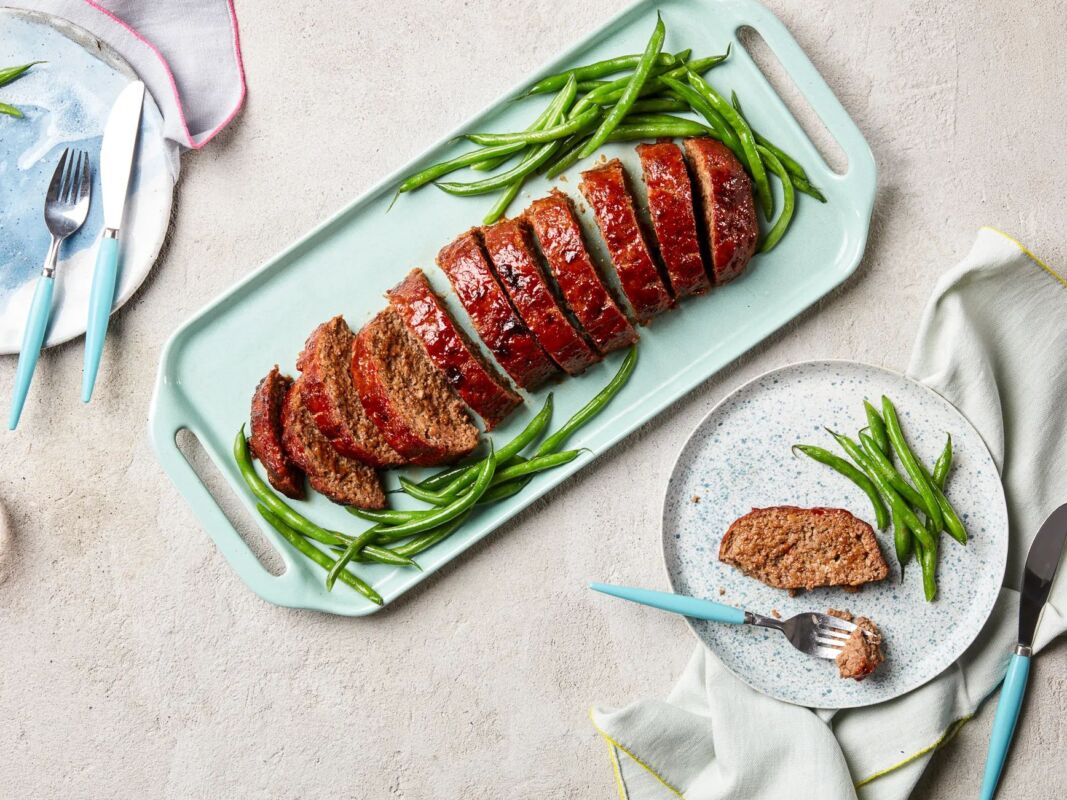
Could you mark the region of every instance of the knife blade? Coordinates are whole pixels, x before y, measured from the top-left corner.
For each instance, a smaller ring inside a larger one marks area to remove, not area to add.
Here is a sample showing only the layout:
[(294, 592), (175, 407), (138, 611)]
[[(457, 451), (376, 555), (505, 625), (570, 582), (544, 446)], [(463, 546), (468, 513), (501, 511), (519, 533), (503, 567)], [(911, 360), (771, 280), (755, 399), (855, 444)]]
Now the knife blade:
[(997, 706), (981, 790), (981, 800), (993, 800), (1018, 719), (1027, 682), (1034, 638), (1043, 608), (1048, 599), (1067, 538), (1067, 503), (1056, 509), (1045, 521), (1031, 544), (1025, 564), (1020, 604), (1019, 639), (1010, 660)]

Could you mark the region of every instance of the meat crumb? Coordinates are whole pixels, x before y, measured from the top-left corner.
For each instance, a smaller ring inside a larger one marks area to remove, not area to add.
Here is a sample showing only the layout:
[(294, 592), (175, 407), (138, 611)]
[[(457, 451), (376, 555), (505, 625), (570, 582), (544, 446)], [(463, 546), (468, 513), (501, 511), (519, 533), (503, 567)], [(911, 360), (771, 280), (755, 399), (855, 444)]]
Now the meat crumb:
[(779, 611), (775, 608), (776, 609), (771, 609), (771, 616), (775, 618), (775, 619), (781, 619), (781, 615)]
[(884, 655), (881, 649), (883, 638), (877, 626), (866, 617), (855, 617), (849, 612), (829, 608), (827, 614), (847, 621), (854, 622), (857, 626), (836, 658), (840, 677), (862, 680), (871, 674), (884, 660)]
[(696, 504), (700, 503), (701, 498), (700, 495), (693, 495), (691, 499), (692, 503)]
[(723, 596), (726, 592), (725, 588), (721, 587), (719, 587), (718, 592), (719, 596)]

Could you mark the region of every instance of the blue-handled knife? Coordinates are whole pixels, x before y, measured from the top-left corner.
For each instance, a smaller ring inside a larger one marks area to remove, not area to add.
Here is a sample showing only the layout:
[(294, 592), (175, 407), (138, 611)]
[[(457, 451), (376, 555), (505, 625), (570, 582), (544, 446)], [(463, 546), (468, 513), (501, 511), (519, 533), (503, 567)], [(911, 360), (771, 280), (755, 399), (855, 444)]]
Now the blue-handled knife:
[(99, 174), (101, 179), (104, 225), (92, 281), (86, 333), (82, 389), (82, 401), (88, 403), (91, 398), (99, 366), (109, 319), (114, 299), (118, 271), (119, 239), (140, 124), (145, 88), (143, 82), (135, 81), (125, 87), (115, 101), (106, 123), (101, 149)]
[(1042, 610), (1048, 598), (1067, 537), (1067, 503), (1056, 509), (1044, 523), (1031, 545), (1025, 565), (1020, 605), (1019, 638), (1006, 673), (994, 719), (989, 750), (981, 790), (981, 800), (990, 800), (994, 797), (1017, 722), (1027, 682), (1034, 638)]

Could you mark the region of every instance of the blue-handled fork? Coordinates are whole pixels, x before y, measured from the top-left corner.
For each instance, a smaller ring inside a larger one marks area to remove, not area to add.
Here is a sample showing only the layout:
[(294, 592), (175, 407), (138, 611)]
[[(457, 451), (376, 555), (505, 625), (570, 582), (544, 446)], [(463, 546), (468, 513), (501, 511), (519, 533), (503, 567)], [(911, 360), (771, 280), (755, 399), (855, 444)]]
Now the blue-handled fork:
[(47, 329), (51, 312), (57, 262), (61, 243), (84, 224), (89, 210), (91, 185), (89, 155), (84, 151), (67, 148), (63, 152), (47, 191), (44, 216), (52, 241), (32, 299), (17, 367), (12, 403), (8, 424), (10, 430), (15, 430), (20, 418)]

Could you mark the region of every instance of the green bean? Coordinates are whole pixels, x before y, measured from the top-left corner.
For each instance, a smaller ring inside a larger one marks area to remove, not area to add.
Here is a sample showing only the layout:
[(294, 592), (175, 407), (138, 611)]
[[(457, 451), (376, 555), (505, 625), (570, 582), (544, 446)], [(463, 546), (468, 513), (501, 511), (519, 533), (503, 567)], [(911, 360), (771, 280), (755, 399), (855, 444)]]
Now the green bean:
[(584, 145), (592, 137), (586, 136), (576, 136), (564, 143), (559, 154), (545, 166), (545, 176), (550, 179), (555, 178), (579, 160), (579, 154)]
[(23, 118), (24, 116), (21, 110), (14, 106), (0, 101), (0, 114), (2, 114), (16, 118)]
[(868, 497), (872, 505), (876, 519), (876, 524), (879, 529), (884, 529), (889, 521), (887, 511), (875, 486), (872, 482), (862, 471), (838, 456), (818, 446), (803, 444), (795, 444), (792, 449), (794, 452), (798, 450), (814, 460), (832, 468), (856, 484)]
[[(527, 127), (527, 131), (536, 131), (549, 124), (549, 120), (554, 120), (562, 109), (571, 107), (577, 94), (577, 82), (566, 80), (561, 90), (534, 121)], [(494, 170), (510, 159), (515, 153), (521, 151), (524, 147), (520, 147), (508, 154), (486, 160), (472, 166), (472, 169), (482, 171), (490, 171)]]
[(885, 424), (879, 412), (868, 400), (864, 399), (864, 407), (871, 437), (876, 444), (880, 452), (888, 457), (891, 452), (890, 445), (886, 431)]
[[(794, 176), (807, 180), (808, 176), (802, 165), (786, 152), (761, 135), (753, 128), (753, 133), (757, 143), (761, 144), (773, 153), (782, 163), (785, 168)], [(732, 104), (737, 112), (743, 116), (744, 114), (738, 97), (736, 92), (731, 92), (731, 98)]]
[[(701, 75), (724, 61), (730, 53), (730, 45), (725, 54), (693, 60), (679, 66), (664, 71), (660, 68), (653, 69), (638, 97), (651, 96), (663, 91), (667, 87), (661, 80), (667, 78), (679, 79), (684, 77), (689, 70)], [(605, 106), (617, 102), (625, 90), (628, 78), (622, 78), (607, 85), (600, 87), (582, 98), (578, 103), (584, 107), (590, 104)]]
[[(263, 504), (257, 504), (257, 510), (271, 526), (299, 552), (322, 568), (330, 572), (334, 567), (337, 561), (306, 541), (299, 532), (288, 525), (285, 519)], [(382, 605), (384, 601), (380, 594), (367, 583), (346, 569), (341, 569), (335, 576), (377, 605)]]
[(624, 386), (633, 372), (638, 359), (637, 347), (633, 344), (628, 351), (617, 373), (607, 385), (584, 406), (580, 409), (558, 430), (545, 439), (534, 453), (535, 457), (554, 453), (577, 431), (603, 410)]
[(959, 544), (967, 544), (969, 538), (964, 525), (953, 507), (938, 484), (932, 478), (924, 465), (920, 464), (923, 474), (930, 483), (939, 507), (944, 517), (945, 529)]
[(686, 112), (690, 110), (689, 105), (680, 99), (664, 96), (666, 97), (653, 97), (639, 100), (634, 103), (630, 110), (631, 115), (638, 114), (668, 112)]
[(870, 459), (874, 467), (880, 472), (882, 476), (903, 499), (912, 506), (922, 510), (924, 505), (921, 495), (905, 481), (903, 477), (894, 469), (886, 454), (880, 450), (871, 436), (866, 433), (860, 433), (860, 441), (864, 451)]
[(914, 537), (895, 508), (892, 514), (892, 519), (894, 531), (894, 542), (895, 552), (900, 568), (902, 583), (904, 579), (905, 568), (912, 555)]
[(448, 193), (457, 196), (475, 196), (490, 193), (502, 188), (510, 187), (514, 182), (524, 179), (535, 171), (550, 158), (559, 148), (559, 141), (553, 141), (539, 146), (537, 150), (532, 153), (529, 159), (508, 171), (479, 181), (469, 182), (434, 182), (435, 186)]
[(345, 509), (354, 516), (371, 522), (389, 525), (395, 525), (415, 519), (424, 518), (434, 512), (430, 510), (407, 510), (385, 509), (381, 510), (363, 509), (350, 506)]
[(492, 133), (477, 133), (467, 134), (466, 138), (479, 145), (492, 146), (519, 143), (527, 145), (552, 141), (563, 138), (592, 126), (600, 113), (596, 108), (589, 108), (581, 114), (562, 123), (532, 131), (496, 134)]
[(468, 512), (437, 528), (416, 537), (405, 543), (395, 547), (394, 551), (410, 557), (416, 555), (437, 544), (450, 536), (462, 526), (472, 512)]
[(377, 524), (367, 529), (352, 541), (328, 571), (325, 584), (327, 591), (331, 591), (338, 576), (345, 571), (347, 565), (366, 545), (371, 544), (380, 528)]
[[(580, 82), (631, 69), (637, 66), (642, 57), (642, 54), (632, 54), (596, 62), (557, 73), (543, 78), (526, 91), (525, 95), (542, 94), (556, 90), (563, 86), (572, 74)], [(655, 60), (657, 66), (673, 66), (688, 59), (689, 51), (684, 51), (676, 56), (668, 53), (660, 53)]]
[(665, 124), (661, 123), (651, 124), (619, 125), (608, 138), (608, 142), (627, 142), (651, 139), (670, 138), (686, 138), (707, 136), (711, 135), (710, 129), (698, 123), (683, 120), (677, 123)]
[(827, 199), (823, 193), (806, 179), (794, 175), (793, 182), (796, 190), (811, 197), (821, 203), (826, 203)]
[(774, 209), (768, 178), (756, 148), (756, 143), (752, 132), (747, 123), (722, 96), (701, 77), (690, 71), (686, 74), (689, 82), (732, 127), (738, 138), (755, 185), (756, 194), (760, 202), (765, 218), (770, 219)]
[(597, 150), (607, 139), (610, 134), (623, 120), (638, 97), (660, 52), (665, 36), (665, 27), (661, 16), (657, 13), (657, 24), (644, 52), (618, 101), (605, 117), (589, 141), (584, 144), (579, 156), (581, 158), (587, 157)]
[(774, 154), (761, 145), (757, 145), (757, 150), (770, 169), (781, 181), (783, 188), (783, 206), (778, 218), (767, 233), (759, 248), (759, 253), (765, 253), (771, 251), (786, 233), (793, 217), (795, 205), (795, 192), (791, 177)]
[(579, 81), (577, 85), (578, 91), (581, 93), (587, 93), (601, 88), (609, 84), (611, 81), (601, 80), (587, 80), (583, 81)]
[(935, 536), (944, 529), (944, 518), (929, 480), (925, 476), (919, 462), (910, 449), (903, 434), (895, 407), (890, 399), (883, 395), (882, 400), (882, 415), (885, 422), (888, 437), (897, 456), (915, 487), (922, 496), (924, 507)]
[(688, 104), (692, 110), (705, 118), (710, 126), (717, 134), (717, 138), (729, 147), (734, 154), (743, 162), (745, 157), (740, 141), (728, 122), (722, 116), (696, 89), (675, 79), (665, 77), (663, 81), (671, 92)]
[(934, 485), (938, 488), (943, 490), (952, 464), (953, 456), (953, 450), (951, 434), (947, 434), (946, 443), (935, 464), (932, 477)]
[[(528, 177), (535, 170), (531, 170), (512, 182), (490, 208), (482, 220), (483, 225), (490, 225), (496, 222), (506, 214), (507, 209), (518, 194)], [(535, 150), (526, 154), (519, 166), (528, 165), (537, 154)]]
[[(360, 517), (371, 521), (396, 525), (407, 521), (423, 519), (434, 513), (436, 509), (402, 511), (398, 510), (374, 511), (349, 508), (351, 512)], [(512, 481), (505, 484), (490, 487), (478, 501), (478, 505), (487, 505), (510, 497), (522, 490), (528, 483), (530, 479)], [(401, 553), (401, 548), (394, 548), (390, 552)]]
[[(578, 457), (583, 450), (571, 450), (539, 456), (519, 464), (499, 470), (490, 485), (492, 487), (503, 484), (566, 464)], [(407, 492), (417, 499), (436, 505), (443, 505), (454, 500), (458, 493), (432, 493), (421, 489), (416, 485), (401, 478), (401, 482)]]
[(920, 542), (916, 541), (917, 554), (922, 570), (924, 594), (926, 601), (931, 602), (935, 599), (937, 591), (936, 580), (936, 570), (938, 548), (936, 540), (928, 547)]
[(34, 61), (29, 63), (4, 69), (0, 69), (0, 86), (7, 85), (23, 74), (37, 64), (47, 63), (43, 61)]
[(406, 178), (398, 187), (397, 192), (402, 193), (409, 192), (435, 180), (442, 176), (465, 167), (479, 164), (493, 158), (510, 155), (520, 151), (525, 147), (521, 142), (512, 144), (489, 147), (463, 154), (447, 161), (437, 163)]

